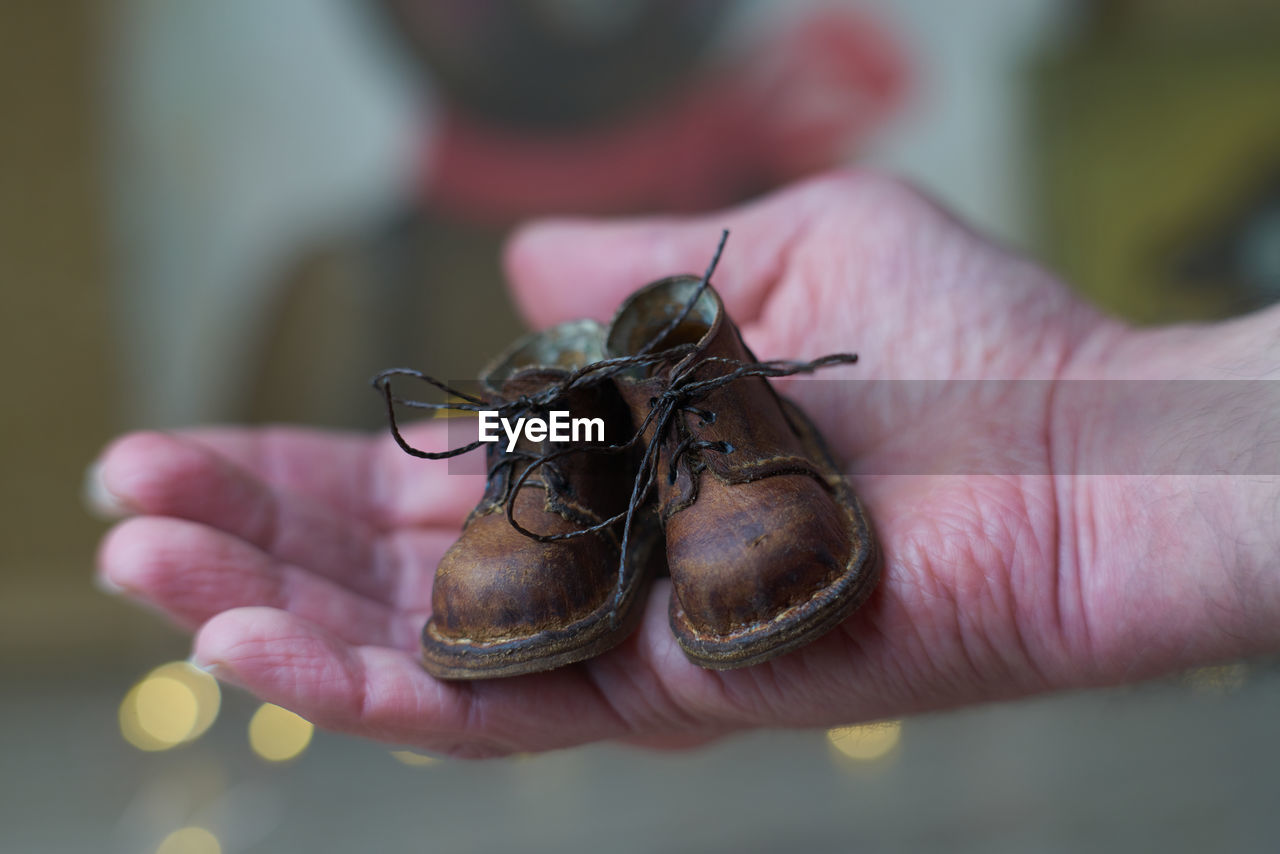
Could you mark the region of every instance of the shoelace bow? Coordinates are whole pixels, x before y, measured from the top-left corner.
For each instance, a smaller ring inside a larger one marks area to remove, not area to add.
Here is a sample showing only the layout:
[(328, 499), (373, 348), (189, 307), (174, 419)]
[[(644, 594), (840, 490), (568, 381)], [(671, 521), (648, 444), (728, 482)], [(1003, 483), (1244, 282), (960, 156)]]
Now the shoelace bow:
[[(568, 447), (539, 454), (500, 447), (486, 473), (489, 479), (503, 472), (505, 483), (499, 502), (511, 527), (530, 539), (547, 543), (598, 533), (623, 520), (620, 561), (611, 620), (615, 623), (628, 584), (627, 559), (635, 517), (656, 484), (659, 451), (673, 423), (686, 433), (670, 455), (667, 476), (671, 484), (678, 478), (679, 464), (691, 465), (690, 456), (705, 451), (728, 454), (736, 450), (729, 442), (700, 440), (675, 419), (681, 413), (693, 414), (704, 425), (715, 423), (717, 414), (694, 405), (717, 389), (747, 377), (773, 378), (812, 372), (824, 367), (857, 362), (856, 354), (838, 353), (805, 362), (786, 360), (748, 361), (712, 356), (689, 358), (696, 350), (696, 344), (684, 344), (654, 352), (657, 346), (686, 319), (709, 284), (729, 235), (726, 229), (702, 279), (681, 311), (634, 355), (601, 360), (579, 368), (535, 394), (509, 399), (486, 400), (453, 388), (439, 380), (414, 369), (398, 368), (381, 371), (371, 382), (385, 399), (392, 436), (401, 449), (416, 458), (445, 459), (465, 454), (486, 443), (479, 440), (441, 452), (428, 452), (411, 446), (401, 435), (396, 418), (396, 407), (467, 412), (494, 411), (509, 420), (546, 409), (574, 390), (608, 381), (621, 372), (674, 363), (666, 388), (650, 401), (650, 411), (627, 441), (617, 445)], [(561, 492), (568, 481), (557, 460), (580, 453), (621, 454), (637, 446), (652, 425), (654, 431), (642, 454), (626, 510), (596, 524), (560, 534), (541, 534), (524, 528), (514, 517), (514, 497), (536, 471), (546, 471), (547, 486)], [(458, 400), (437, 404), (399, 397), (390, 390), (392, 377), (406, 377), (427, 383)], [(715, 367), (725, 372), (698, 378), (706, 369)], [(528, 463), (516, 477), (510, 476), (520, 462)]]

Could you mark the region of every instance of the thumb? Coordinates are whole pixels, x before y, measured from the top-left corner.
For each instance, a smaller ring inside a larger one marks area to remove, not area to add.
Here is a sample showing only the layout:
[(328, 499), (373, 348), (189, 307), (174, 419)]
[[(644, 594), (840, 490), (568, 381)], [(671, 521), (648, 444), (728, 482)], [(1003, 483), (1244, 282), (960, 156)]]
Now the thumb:
[(789, 246), (806, 225), (818, 182), (808, 182), (755, 202), (719, 213), (692, 217), (652, 217), (618, 220), (559, 219), (538, 221), (520, 228), (507, 244), (505, 266), (515, 301), (529, 323), (537, 329), (580, 316), (607, 321), (628, 294), (657, 279), (678, 274), (702, 275), (712, 257), (723, 229), (731, 234), (712, 282), (740, 323), (754, 320), (784, 265)]

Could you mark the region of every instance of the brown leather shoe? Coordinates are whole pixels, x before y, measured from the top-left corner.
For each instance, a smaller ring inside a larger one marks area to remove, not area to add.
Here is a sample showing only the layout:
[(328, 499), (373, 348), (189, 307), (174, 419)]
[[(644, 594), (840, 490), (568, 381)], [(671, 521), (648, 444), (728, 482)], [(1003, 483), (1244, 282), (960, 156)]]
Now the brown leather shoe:
[(612, 358), (667, 351), (672, 357), (614, 377), (649, 450), (641, 477), (654, 477), (673, 589), (669, 624), (688, 657), (703, 667), (725, 669), (757, 664), (805, 644), (836, 626), (866, 598), (877, 580), (878, 566), (872, 534), (862, 510), (815, 427), (794, 404), (778, 395), (765, 378), (856, 358), (840, 355), (803, 366), (786, 363), (757, 363), (727, 315), (718, 294), (708, 286), (693, 300), (703, 281), (690, 275), (660, 280), (635, 293), (622, 305), (606, 337), (606, 351)]
[[(561, 540), (539, 541), (512, 527), (507, 514), (527, 531), (546, 536), (583, 531), (625, 511), (634, 481), (630, 458), (593, 452), (570, 453), (536, 466), (521, 483), (521, 477), (537, 457), (564, 448), (564, 444), (523, 439), (508, 453), (505, 439), (488, 446), (490, 477), (484, 497), (469, 517), (459, 540), (444, 555), (435, 573), (431, 616), (422, 633), (425, 669), (441, 679), (468, 679), (512, 676), (546, 670), (595, 656), (622, 641), (640, 616), (643, 590), (651, 574), (648, 564), (656, 537), (633, 531), (626, 567), (620, 566), (620, 524)], [(594, 382), (570, 389), (551, 402), (530, 407), (520, 401), (542, 395), (578, 368), (602, 358), (602, 330), (593, 321), (577, 321), (522, 339), (492, 364), (483, 377), (484, 395), (493, 408), (513, 404), (525, 414), (546, 417), (548, 410), (567, 410), (573, 418), (601, 418), (605, 426), (604, 444), (623, 444), (631, 434), (628, 411), (611, 382)]]

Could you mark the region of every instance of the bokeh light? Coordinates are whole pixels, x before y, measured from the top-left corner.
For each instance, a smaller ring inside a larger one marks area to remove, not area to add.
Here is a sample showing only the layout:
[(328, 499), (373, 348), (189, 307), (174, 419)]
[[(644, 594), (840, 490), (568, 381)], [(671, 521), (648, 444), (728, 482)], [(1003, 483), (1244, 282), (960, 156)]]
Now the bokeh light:
[(221, 844), (215, 835), (207, 829), (195, 826), (188, 826), (176, 830), (167, 836), (160, 844), (156, 850), (156, 854), (221, 854), (222, 850)]
[(1246, 683), (1248, 676), (1248, 664), (1241, 662), (1203, 667), (1195, 669), (1185, 674), (1185, 682), (1198, 693), (1226, 695), (1239, 691)]
[(212, 725), (219, 711), (221, 696), (217, 682), (212, 676), (184, 662), (170, 662), (152, 670), (130, 689), (121, 703), (118, 716), (122, 735), (131, 744), (141, 750), (156, 751), (167, 749), (196, 740)]
[(827, 740), (833, 751), (842, 758), (863, 762), (868, 762), (886, 757), (899, 743), (901, 738), (901, 721), (890, 721), (878, 723), (834, 728), (828, 731)]
[(437, 763), (439, 760), (434, 757), (408, 750), (395, 750), (390, 752), (391, 756), (403, 764), (413, 767), (421, 767)]
[(249, 742), (253, 751), (262, 758), (274, 762), (282, 762), (295, 758), (304, 751), (311, 741), (314, 729), (312, 724), (294, 713), (270, 703), (263, 703), (251, 718), (248, 729)]

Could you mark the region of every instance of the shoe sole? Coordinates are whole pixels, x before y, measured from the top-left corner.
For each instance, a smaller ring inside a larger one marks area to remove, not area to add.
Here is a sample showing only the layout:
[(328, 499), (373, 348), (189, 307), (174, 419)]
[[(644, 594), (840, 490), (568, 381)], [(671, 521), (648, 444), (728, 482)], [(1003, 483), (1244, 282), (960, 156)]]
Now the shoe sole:
[(693, 628), (673, 591), (670, 602), (669, 621), (674, 635), (688, 658), (703, 668), (722, 670), (741, 668), (764, 662), (810, 643), (845, 620), (865, 601), (874, 589), (881, 573), (879, 550), (861, 506), (818, 430), (796, 404), (778, 395), (793, 423), (802, 430), (801, 440), (811, 459), (821, 463), (832, 473), (829, 479), (837, 502), (847, 513), (854, 550), (844, 572), (835, 582), (823, 588), (809, 600), (779, 613), (768, 624), (725, 635), (702, 634)]
[(645, 593), (654, 574), (652, 563), (662, 539), (642, 532), (632, 547), (630, 579), (615, 618), (613, 596), (588, 616), (565, 627), (520, 637), (494, 641), (474, 641), (444, 636), (438, 633), (433, 620), (429, 620), (422, 631), (421, 656), (423, 666), (434, 677), (447, 680), (467, 680), (511, 677), (547, 671), (600, 655), (625, 640), (637, 627), (644, 609)]

